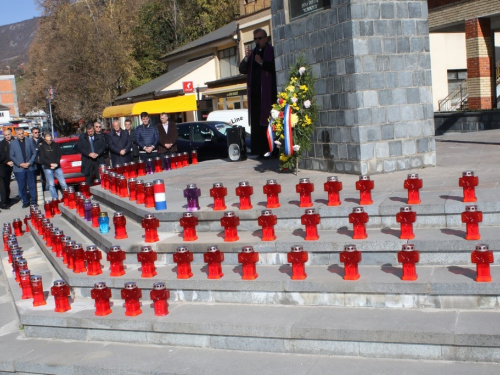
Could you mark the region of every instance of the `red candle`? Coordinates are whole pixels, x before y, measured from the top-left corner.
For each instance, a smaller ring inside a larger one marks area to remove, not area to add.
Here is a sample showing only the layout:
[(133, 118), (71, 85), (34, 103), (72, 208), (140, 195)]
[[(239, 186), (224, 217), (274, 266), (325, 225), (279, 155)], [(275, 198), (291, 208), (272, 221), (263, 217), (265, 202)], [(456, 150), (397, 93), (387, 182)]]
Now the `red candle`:
[(112, 295), (111, 289), (107, 287), (105, 282), (98, 282), (94, 284), (94, 288), (91, 291), (91, 298), (95, 300), (95, 309), (96, 307), (95, 316), (105, 316), (111, 314), (112, 311), (110, 307), (110, 299)]
[(259, 260), (259, 253), (254, 251), (253, 246), (246, 246), (241, 249), (243, 251), (238, 254), (238, 262), (242, 264), (242, 269), (243, 273), (242, 278), (244, 280), (255, 280), (258, 276), (256, 269), (256, 264)]
[(208, 265), (208, 279), (219, 279), (224, 276), (221, 263), (224, 261), (224, 253), (219, 250), (216, 246), (209, 246), (207, 251), (204, 255), (204, 260)]
[(343, 189), (342, 182), (338, 181), (338, 178), (335, 176), (331, 176), (327, 178), (327, 182), (324, 185), (324, 191), (328, 191), (328, 206), (337, 206), (341, 205), (340, 195), (340, 191)]
[(191, 270), (191, 264), (190, 264), (193, 260), (193, 255), (186, 247), (182, 246), (177, 248), (176, 253), (173, 254), (173, 260), (177, 265), (177, 279), (187, 279), (192, 278), (193, 274)]
[(61, 313), (70, 310), (71, 308), (69, 304), (69, 299), (70, 291), (69, 287), (64, 280), (56, 280), (53, 285), (51, 289), (51, 293), (54, 297), (55, 301), (55, 307), (54, 311)]

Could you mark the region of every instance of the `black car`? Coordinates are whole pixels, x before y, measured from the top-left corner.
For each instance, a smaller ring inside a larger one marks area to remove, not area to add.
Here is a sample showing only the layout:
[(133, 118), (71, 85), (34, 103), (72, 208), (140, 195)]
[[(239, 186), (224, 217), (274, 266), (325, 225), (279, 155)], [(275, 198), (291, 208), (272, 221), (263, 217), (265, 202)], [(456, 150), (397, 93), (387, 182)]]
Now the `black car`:
[[(226, 133), (232, 126), (225, 122), (213, 121), (205, 121), (201, 122), (195, 122), (181, 123), (177, 125), (178, 133), (178, 139), (177, 146), (178, 152), (191, 152), (191, 150), (196, 150), (198, 154), (198, 160), (204, 160), (228, 158), (228, 150)], [(247, 153), (250, 147), (250, 137), (247, 133), (246, 138)]]

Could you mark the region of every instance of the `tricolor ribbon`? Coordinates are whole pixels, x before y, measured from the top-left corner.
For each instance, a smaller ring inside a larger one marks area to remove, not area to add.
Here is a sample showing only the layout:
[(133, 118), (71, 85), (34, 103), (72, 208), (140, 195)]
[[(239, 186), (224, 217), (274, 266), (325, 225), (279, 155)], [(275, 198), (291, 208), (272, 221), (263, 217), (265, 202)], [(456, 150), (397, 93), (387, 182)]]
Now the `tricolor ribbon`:
[(287, 104), (284, 109), (284, 120), (283, 118), (284, 126), (284, 152), (286, 156), (292, 156), (294, 151), (293, 150), (293, 136), (291, 120), (292, 111), (291, 107)]
[(274, 135), (272, 125), (274, 121), (271, 117), (267, 130), (267, 137), (269, 148), (269, 152), (273, 152), (274, 148)]

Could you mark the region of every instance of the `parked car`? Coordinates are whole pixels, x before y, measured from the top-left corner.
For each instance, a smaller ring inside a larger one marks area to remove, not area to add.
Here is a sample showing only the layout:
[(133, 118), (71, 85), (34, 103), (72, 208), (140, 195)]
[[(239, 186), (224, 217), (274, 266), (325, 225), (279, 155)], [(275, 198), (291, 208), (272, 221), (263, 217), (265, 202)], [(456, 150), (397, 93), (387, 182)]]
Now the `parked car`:
[[(231, 125), (225, 122), (213, 121), (205, 121), (201, 122), (196, 122), (182, 123), (177, 125), (178, 131), (178, 140), (177, 144), (178, 152), (191, 152), (191, 150), (197, 150), (199, 161), (214, 159), (227, 158), (228, 154), (227, 139), (226, 135), (227, 129), (231, 129)], [(246, 140), (247, 152), (249, 152), (250, 146), (250, 137), (247, 133)]]
[(243, 126), (247, 133), (251, 134), (251, 129), (249, 124), (249, 120), (248, 109), (235, 109), (231, 110), (219, 110), (213, 111), (208, 114), (207, 121), (216, 121), (229, 123), (231, 125), (236, 125)]
[(67, 185), (73, 185), (78, 184), (85, 181), (85, 176), (81, 172), (81, 155), (76, 151), (76, 147), (78, 140), (78, 135), (74, 136), (59, 138), (55, 138), (54, 141), (60, 145), (61, 149), (61, 166)]

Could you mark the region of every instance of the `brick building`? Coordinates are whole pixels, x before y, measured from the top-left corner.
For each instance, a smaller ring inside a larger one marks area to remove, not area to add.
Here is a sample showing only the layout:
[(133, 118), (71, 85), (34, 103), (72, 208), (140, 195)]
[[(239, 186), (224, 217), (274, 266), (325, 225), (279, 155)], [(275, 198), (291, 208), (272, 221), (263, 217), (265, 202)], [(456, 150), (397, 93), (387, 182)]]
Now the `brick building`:
[[(445, 48), (447, 43), (453, 53), (462, 48), (465, 40), (465, 63), (467, 82), (467, 93), (468, 109), (475, 110), (491, 109), (497, 107), (497, 100), (496, 87), (500, 79), (500, 73), (496, 62), (500, 60), (500, 56), (495, 56), (495, 31), (500, 31), (500, 1), (484, 0), (428, 0), (429, 18), (429, 26), (431, 34), (449, 34), (443, 39)], [(453, 68), (449, 74), (449, 79), (453, 79)], [(431, 59), (433, 57), (431, 48)], [(433, 79), (435, 74), (433, 70)], [(457, 80), (461, 79), (457, 76)]]
[(19, 110), (17, 98), (17, 93), (15, 79), (15, 75), (0, 75), (0, 104), (9, 108), (11, 117), (19, 117)]

